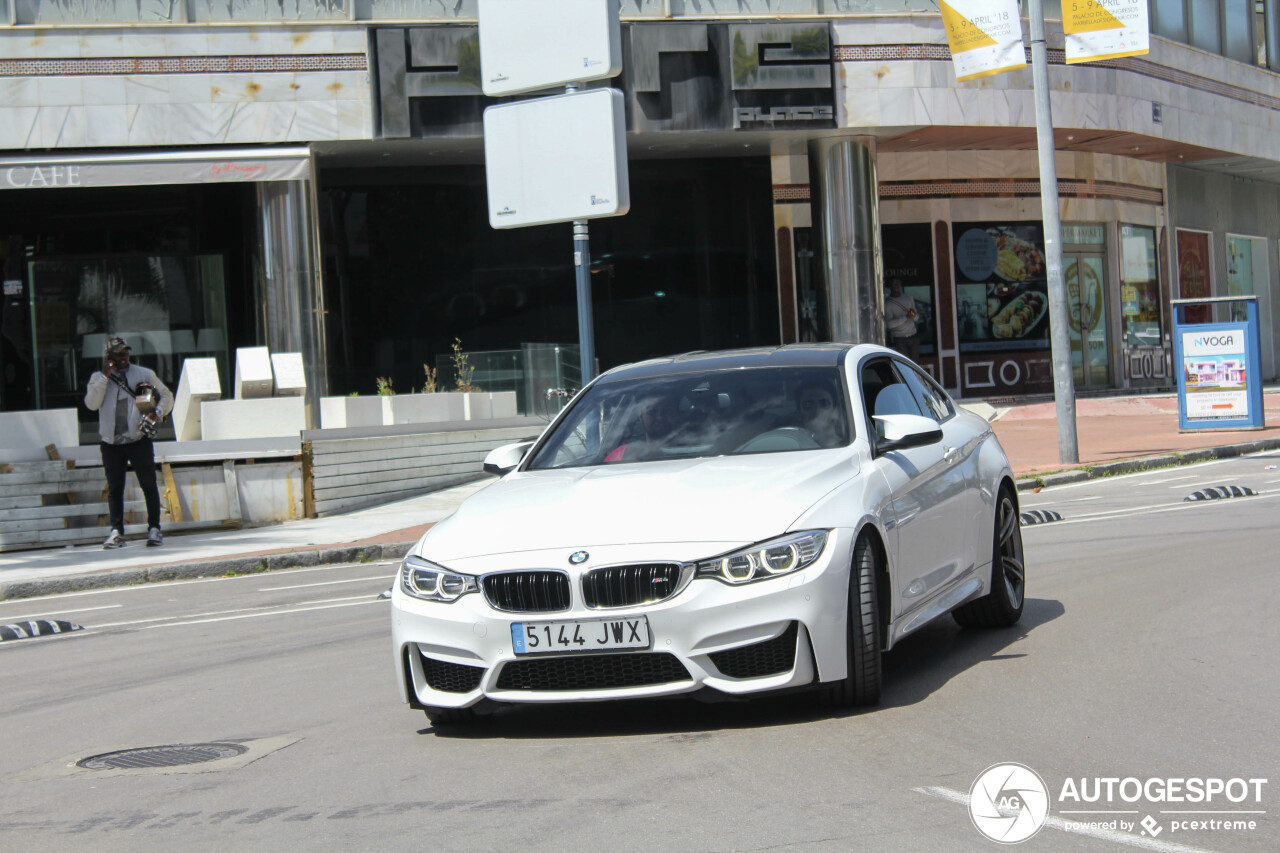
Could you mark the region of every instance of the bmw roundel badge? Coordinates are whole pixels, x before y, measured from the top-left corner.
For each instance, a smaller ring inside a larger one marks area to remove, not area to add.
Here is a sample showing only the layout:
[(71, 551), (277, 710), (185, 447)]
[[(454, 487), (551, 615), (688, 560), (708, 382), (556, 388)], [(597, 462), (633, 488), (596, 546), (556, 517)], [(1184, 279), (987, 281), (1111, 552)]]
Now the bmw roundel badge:
[(589, 553), (585, 551), (577, 551), (569, 556), (569, 563), (572, 565), (580, 565), (588, 560), (589, 556)]

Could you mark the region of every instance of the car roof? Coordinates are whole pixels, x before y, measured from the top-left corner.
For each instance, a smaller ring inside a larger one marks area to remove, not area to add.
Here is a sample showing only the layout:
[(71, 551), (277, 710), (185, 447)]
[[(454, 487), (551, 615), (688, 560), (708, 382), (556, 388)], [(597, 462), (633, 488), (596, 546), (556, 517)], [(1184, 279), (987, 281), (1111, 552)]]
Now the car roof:
[(807, 343), (769, 347), (716, 351), (697, 351), (620, 366), (612, 369), (601, 376), (596, 382), (603, 384), (611, 382), (684, 373), (751, 368), (804, 367), (840, 367), (850, 351), (882, 351), (878, 346), (841, 343)]

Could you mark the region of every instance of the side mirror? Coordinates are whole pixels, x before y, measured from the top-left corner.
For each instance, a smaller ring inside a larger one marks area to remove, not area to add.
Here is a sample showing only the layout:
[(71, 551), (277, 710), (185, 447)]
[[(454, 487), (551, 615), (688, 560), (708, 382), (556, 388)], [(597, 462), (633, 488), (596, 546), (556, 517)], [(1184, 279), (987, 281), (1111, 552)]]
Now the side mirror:
[(898, 415), (874, 416), (877, 434), (875, 446), (877, 454), (933, 444), (942, 440), (943, 434), (939, 424), (932, 419), (916, 415)]
[(496, 448), (486, 455), (483, 462), (483, 469), (485, 473), (503, 476), (518, 466), (528, 449), (534, 444), (533, 440), (506, 445)]

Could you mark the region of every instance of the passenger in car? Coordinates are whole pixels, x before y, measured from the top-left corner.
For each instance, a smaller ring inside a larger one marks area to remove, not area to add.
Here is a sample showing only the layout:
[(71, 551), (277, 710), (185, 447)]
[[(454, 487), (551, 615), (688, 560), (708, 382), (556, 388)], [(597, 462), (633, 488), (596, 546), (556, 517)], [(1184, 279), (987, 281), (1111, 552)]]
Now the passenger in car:
[(612, 450), (604, 459), (605, 463), (642, 460), (659, 457), (661, 448), (676, 424), (678, 414), (676, 402), (667, 395), (654, 394), (643, 398), (636, 404), (636, 412), (632, 427), (628, 431), (629, 438)]

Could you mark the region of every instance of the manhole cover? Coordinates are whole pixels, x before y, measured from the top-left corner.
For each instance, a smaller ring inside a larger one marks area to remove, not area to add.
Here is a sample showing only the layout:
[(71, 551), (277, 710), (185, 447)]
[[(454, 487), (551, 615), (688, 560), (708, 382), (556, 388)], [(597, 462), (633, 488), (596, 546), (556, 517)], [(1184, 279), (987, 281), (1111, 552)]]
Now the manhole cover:
[(79, 767), (92, 770), (131, 769), (181, 766), (202, 763), (240, 756), (248, 751), (248, 747), (235, 743), (220, 742), (213, 743), (155, 746), (121, 750), (89, 757), (76, 762)]
[(1213, 500), (1236, 497), (1252, 496), (1257, 494), (1252, 488), (1235, 485), (1211, 487), (1199, 490), (1184, 498), (1184, 502), (1191, 501)]
[(1031, 525), (1063, 520), (1061, 514), (1051, 510), (1029, 510), (1020, 514), (1020, 520), (1023, 525)]

